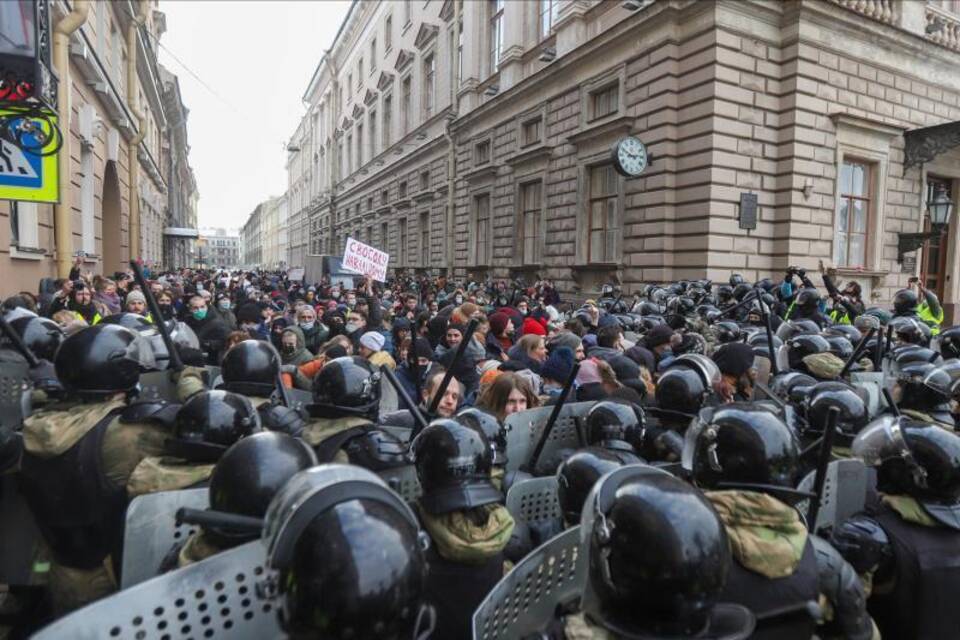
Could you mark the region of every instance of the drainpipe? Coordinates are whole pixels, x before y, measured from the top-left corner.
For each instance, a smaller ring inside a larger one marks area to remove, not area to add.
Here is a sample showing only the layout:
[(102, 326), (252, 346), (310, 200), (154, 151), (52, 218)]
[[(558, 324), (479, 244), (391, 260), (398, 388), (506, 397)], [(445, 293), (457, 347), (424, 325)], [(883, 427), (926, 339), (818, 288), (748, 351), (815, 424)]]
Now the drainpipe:
[[(138, 56), (137, 35), (139, 27), (145, 24), (149, 7), (145, 0), (138, 0), (138, 12), (129, 25), (126, 36), (128, 57), (127, 64), (127, 79), (128, 107), (138, 122), (138, 132), (128, 144), (129, 232), (129, 243), (130, 259), (136, 259), (140, 257), (141, 224), (138, 192), (139, 174), (139, 163), (137, 151), (146, 134), (146, 117), (139, 108), (137, 89), (137, 60)], [(121, 265), (112, 265), (110, 269), (117, 269)]]
[(87, 21), (90, 5), (88, 0), (74, 0), (72, 10), (54, 26), (53, 47), (54, 64), (59, 77), (59, 88), (57, 98), (57, 110), (59, 117), (59, 125), (63, 133), (63, 145), (60, 152), (60, 168), (58, 182), (60, 197), (60, 202), (54, 205), (54, 223), (57, 275), (61, 278), (67, 278), (71, 269), (72, 246), (72, 227), (71, 223), (72, 201), (72, 192), (71, 179), (72, 175), (70, 121), (70, 104), (71, 84), (69, 60), (70, 35), (76, 31)]
[(453, 278), (454, 272), (455, 236), (454, 232), (455, 216), (454, 208), (455, 198), (456, 168), (455, 146), (451, 132), (453, 120), (457, 117), (459, 112), (458, 81), (458, 72), (460, 65), (460, 47), (461, 11), (462, 7), (460, 0), (454, 0), (454, 16), (455, 34), (453, 52), (453, 77), (455, 81), (451, 83), (451, 103), (453, 119), (448, 120), (444, 133), (447, 145), (447, 164), (448, 186), (445, 229), (447, 230), (446, 263), (448, 267), (448, 276)]
[[(327, 252), (333, 254), (336, 223), (336, 211), (337, 207), (336, 188), (337, 183), (344, 178), (340, 175), (341, 165), (338, 141), (334, 135), (334, 142), (333, 147), (330, 151), (331, 164), (328, 172), (329, 180), (329, 194), (328, 205), (329, 215)], [(335, 131), (340, 118), (338, 94), (339, 86), (338, 69), (332, 57), (332, 51), (324, 57), (330, 70), (332, 82), (331, 94), (333, 106), (330, 110), (331, 121), (329, 131)]]

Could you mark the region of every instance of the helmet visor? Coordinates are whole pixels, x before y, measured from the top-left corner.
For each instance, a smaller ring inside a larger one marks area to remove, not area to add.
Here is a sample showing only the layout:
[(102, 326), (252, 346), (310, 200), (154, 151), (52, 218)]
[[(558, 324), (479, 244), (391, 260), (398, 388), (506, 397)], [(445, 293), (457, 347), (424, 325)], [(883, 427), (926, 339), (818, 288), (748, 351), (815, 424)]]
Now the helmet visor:
[(873, 420), (855, 437), (851, 446), (852, 457), (859, 458), (868, 466), (877, 467), (886, 460), (898, 458), (912, 459), (910, 452), (903, 435), (903, 418), (886, 415)]
[(715, 408), (709, 407), (700, 411), (697, 417), (691, 422), (684, 435), (684, 443), (681, 456), (681, 466), (686, 471), (692, 473), (694, 466), (694, 460), (698, 443), (703, 432), (707, 429), (713, 418)]
[(689, 354), (684, 354), (677, 358), (674, 364), (678, 365), (682, 364), (693, 368), (699, 372), (702, 377), (707, 388), (712, 389), (718, 384), (721, 378), (721, 374), (719, 368), (713, 360), (702, 354)]
[(923, 379), (923, 384), (947, 397), (953, 396), (956, 399), (955, 393), (960, 391), (960, 360), (951, 360), (937, 367), (929, 372)]

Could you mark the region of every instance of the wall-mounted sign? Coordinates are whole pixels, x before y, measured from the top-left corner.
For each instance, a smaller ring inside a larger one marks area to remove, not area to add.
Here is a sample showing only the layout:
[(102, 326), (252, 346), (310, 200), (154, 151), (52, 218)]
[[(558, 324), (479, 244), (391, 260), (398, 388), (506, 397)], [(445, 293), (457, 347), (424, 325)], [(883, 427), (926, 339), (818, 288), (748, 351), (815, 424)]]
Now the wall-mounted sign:
[(757, 226), (758, 208), (758, 199), (756, 194), (750, 193), (740, 193), (739, 216), (739, 227), (742, 229), (754, 230)]

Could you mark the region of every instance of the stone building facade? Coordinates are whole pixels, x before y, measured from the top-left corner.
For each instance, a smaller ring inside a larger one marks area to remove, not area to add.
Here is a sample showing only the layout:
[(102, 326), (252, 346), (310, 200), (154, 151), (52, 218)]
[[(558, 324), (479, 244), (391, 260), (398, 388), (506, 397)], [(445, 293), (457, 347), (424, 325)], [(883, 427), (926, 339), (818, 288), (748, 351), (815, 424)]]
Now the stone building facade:
[[(157, 10), (157, 0), (125, 0), (114, 2), (91, 2), (81, 27), (69, 37), (69, 70), (58, 69), (60, 91), (69, 95), (69, 115), (60, 114), (60, 128), (68, 139), (59, 157), (60, 172), (68, 175), (69, 192), (59, 205), (0, 201), (0, 293), (5, 295), (22, 290), (36, 292), (40, 279), (66, 276), (76, 255), (82, 251), (84, 270), (110, 274), (125, 268), (131, 254), (130, 232), (138, 233), (139, 257), (149, 264), (163, 264), (163, 234), (168, 225), (168, 177), (163, 156), (172, 143), (166, 140), (169, 124), (163, 102), (163, 84), (157, 58), (158, 41), (167, 27), (163, 13)], [(56, 208), (67, 207), (65, 216), (67, 256), (56, 253)], [(51, 1), (51, 19), (54, 26), (72, 10), (65, 2)], [(136, 65), (131, 65), (130, 41), (136, 48)], [(135, 214), (131, 220), (131, 202), (135, 202)], [(131, 189), (131, 176), (136, 176), (136, 183)]]
[[(780, 275), (788, 265), (835, 270), (842, 279), (858, 279), (868, 299), (883, 304), (915, 274), (940, 295), (951, 315), (960, 296), (960, 227), (955, 210), (945, 233), (902, 261), (898, 253), (899, 234), (924, 230), (925, 204), (941, 188), (957, 203), (960, 176), (960, 100), (960, 6), (952, 0), (921, 1), (881, 0), (640, 0), (636, 2), (571, 0), (435, 2), (356, 2), (303, 97), (310, 106), (291, 143), (291, 162), (299, 162), (302, 196), (291, 201), (291, 214), (309, 220), (311, 253), (339, 253), (348, 234), (389, 251), (392, 267), (503, 277), (550, 278), (570, 297), (592, 297), (604, 282), (616, 281), (629, 292), (643, 283), (702, 277), (724, 280), (734, 271), (749, 279)], [(645, 142), (653, 162), (642, 176), (628, 180), (611, 169), (610, 149), (628, 133)], [(756, 227), (740, 228), (742, 196), (757, 197)], [(463, 24), (462, 48), (454, 36), (457, 15)]]
[(206, 268), (236, 268), (241, 264), (240, 253), (240, 238), (236, 231), (219, 228), (215, 229), (200, 229), (197, 244), (196, 264)]

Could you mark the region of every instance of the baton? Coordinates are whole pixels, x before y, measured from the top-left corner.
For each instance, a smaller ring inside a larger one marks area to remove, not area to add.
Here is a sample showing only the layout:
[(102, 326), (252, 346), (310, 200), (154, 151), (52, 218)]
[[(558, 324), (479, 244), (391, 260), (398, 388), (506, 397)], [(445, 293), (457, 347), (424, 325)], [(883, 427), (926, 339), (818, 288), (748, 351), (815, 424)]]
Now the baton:
[(863, 336), (851, 355), (838, 375), (838, 378), (842, 378), (846, 375), (857, 359), (863, 352), (865, 350), (867, 341), (873, 336), (877, 329), (872, 327), (865, 336)]
[(134, 278), (145, 297), (148, 307), (167, 350), (169, 358), (169, 368), (173, 371), (182, 371), (184, 367), (183, 363), (170, 335), (162, 314), (154, 296), (144, 277), (141, 265), (132, 259), (129, 264), (134, 273)]
[(888, 350), (889, 351), (892, 339), (893, 329), (893, 325), (888, 325), (885, 340), (882, 333), (878, 338), (878, 345), (876, 354), (875, 371), (882, 371), (883, 358)]
[(829, 460), (831, 453), (838, 419), (840, 412), (838, 407), (829, 407), (824, 435), (821, 443), (820, 454), (814, 482), (814, 492), (815, 496), (811, 498), (807, 518), (808, 531), (813, 532), (821, 504)]
[(411, 442), (420, 431), (428, 426), (427, 421), (396, 377), (395, 373), (385, 364), (379, 368), (382, 374), (394, 389), (398, 397), (408, 411), (413, 415), (415, 426), (410, 438)]
[(418, 401), (422, 400), (421, 376), (419, 360), (416, 354), (416, 340), (420, 338), (416, 334), (416, 328), (410, 333), (413, 337), (408, 352), (408, 363), (414, 376), (414, 384), (416, 392), (416, 397)]
[(276, 378), (276, 383), (278, 394), (283, 405), (288, 408), (294, 406), (290, 399), (288, 391), (283, 381), (282, 372), (278, 371)]
[(758, 295), (757, 298), (763, 312), (765, 320), (765, 326), (768, 343), (768, 350), (770, 354), (771, 366), (771, 374), (775, 376), (779, 374), (779, 368), (776, 359), (776, 355), (774, 346), (773, 337), (771, 313), (771, 309), (764, 303), (762, 296)]
[(453, 376), (454, 369), (461, 359), (469, 343), (478, 324), (478, 320), (474, 317), (468, 325), (463, 338), (459, 344), (454, 356), (447, 369), (440, 385), (436, 391), (427, 411), (431, 415), (435, 415), (438, 406)]
[(31, 369), (35, 368), (39, 365), (39, 361), (27, 345), (23, 342), (22, 338), (2, 316), (0, 316), (0, 329), (13, 345), (16, 350), (26, 359)]
[(897, 404), (894, 401), (891, 391), (888, 388), (884, 387), (882, 389), (882, 393), (889, 407), (892, 411), (895, 417), (899, 417), (902, 415)]
[(525, 467), (525, 470), (531, 473), (535, 470), (538, 460), (553, 428), (555, 423), (558, 418), (567, 397), (579, 372), (580, 363), (575, 362), (561, 392), (544, 428), (539, 440), (528, 463)]
[(177, 510), (175, 516), (177, 524), (191, 524), (198, 525), (204, 528), (221, 528), (240, 533), (260, 533), (263, 527), (263, 520), (259, 518), (212, 510), (201, 510), (183, 507)]
[(755, 290), (749, 294), (740, 302), (734, 306), (720, 312), (722, 317), (733, 312), (745, 306), (749, 303), (754, 301), (758, 296)]

